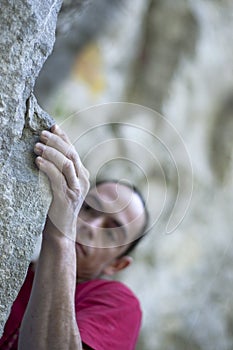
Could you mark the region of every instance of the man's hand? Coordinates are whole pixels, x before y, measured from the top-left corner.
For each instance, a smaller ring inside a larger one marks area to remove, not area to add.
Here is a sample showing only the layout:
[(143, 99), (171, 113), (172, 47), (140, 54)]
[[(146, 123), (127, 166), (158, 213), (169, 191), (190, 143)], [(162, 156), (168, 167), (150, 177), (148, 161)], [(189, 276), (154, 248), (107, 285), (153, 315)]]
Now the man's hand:
[(50, 232), (51, 230), (51, 223), (54, 228), (70, 238), (76, 240), (76, 227), (77, 217), (86, 195), (89, 189), (89, 176), (88, 172), (83, 165), (78, 154), (65, 133), (55, 124), (51, 129), (51, 131), (42, 131), (40, 138), (40, 142), (35, 145), (35, 152), (38, 156), (36, 159), (36, 163), (41, 171), (43, 171), (48, 177), (50, 181), (53, 197), (53, 199), (48, 214), (47, 225), (50, 225)]

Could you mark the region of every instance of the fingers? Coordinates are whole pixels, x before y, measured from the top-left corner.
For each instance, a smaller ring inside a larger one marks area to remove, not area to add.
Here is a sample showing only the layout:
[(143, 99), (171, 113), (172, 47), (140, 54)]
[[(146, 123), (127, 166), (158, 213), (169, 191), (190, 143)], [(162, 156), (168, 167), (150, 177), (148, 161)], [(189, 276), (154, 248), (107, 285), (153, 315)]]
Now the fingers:
[[(45, 172), (51, 181), (53, 181), (53, 175), (54, 177), (55, 186), (57, 186), (57, 177), (58, 179), (57, 170), (60, 174), (63, 174), (65, 180), (70, 189), (76, 189), (80, 187), (79, 179), (85, 181), (89, 179), (89, 174), (83, 165), (75, 149), (69, 140), (68, 136), (55, 124), (51, 129), (52, 132), (46, 131), (42, 131), (40, 138), (41, 142), (37, 143), (35, 146), (35, 153), (43, 159), (38, 158), (37, 164), (41, 170)], [(47, 160), (44, 163), (43, 160)]]
[(81, 161), (74, 147), (70, 142), (67, 135), (56, 125), (51, 129), (55, 131), (52, 133), (48, 131), (42, 131), (40, 138), (43, 143), (55, 149), (56, 149), (72, 161), (75, 167), (76, 172), (77, 176), (79, 175), (82, 170), (83, 166)]
[(65, 141), (67, 143), (71, 145), (71, 143), (68, 137), (64, 131), (56, 124), (51, 127), (51, 131), (54, 135), (55, 134)]
[(76, 234), (76, 222), (79, 211), (81, 208), (90, 186), (88, 173), (81, 161), (75, 149), (64, 132), (57, 126), (53, 126), (50, 131), (42, 131), (39, 142), (35, 146), (34, 150), (37, 155), (36, 163), (41, 171), (46, 174), (50, 182), (53, 196), (48, 213), (48, 217), (56, 228), (67, 236), (75, 240)]
[(45, 145), (41, 143), (37, 143), (35, 146), (35, 153), (40, 156), (41, 156), (42, 160), (48, 161), (43, 163), (40, 161), (39, 165), (41, 165), (41, 170), (43, 170), (42, 167), (45, 166), (45, 170), (47, 170), (47, 174), (49, 178), (53, 179), (57, 179), (57, 171), (59, 174), (63, 174), (69, 188), (74, 190), (78, 188), (78, 174), (74, 166), (74, 163), (63, 154), (55, 149), (49, 146)]
[(54, 164), (43, 158), (39, 156), (39, 157), (36, 158), (36, 163), (40, 170), (44, 172), (48, 177), (50, 181), (51, 186), (53, 193), (58, 192), (56, 191), (61, 191), (61, 189), (65, 188), (66, 184), (65, 177), (59, 172), (57, 168)]
[(71, 143), (64, 140), (65, 139), (61, 137), (57, 134), (45, 130), (41, 132), (40, 139), (44, 144), (53, 148), (57, 150), (62, 153), (69, 158), (76, 156), (74, 149), (74, 148)]

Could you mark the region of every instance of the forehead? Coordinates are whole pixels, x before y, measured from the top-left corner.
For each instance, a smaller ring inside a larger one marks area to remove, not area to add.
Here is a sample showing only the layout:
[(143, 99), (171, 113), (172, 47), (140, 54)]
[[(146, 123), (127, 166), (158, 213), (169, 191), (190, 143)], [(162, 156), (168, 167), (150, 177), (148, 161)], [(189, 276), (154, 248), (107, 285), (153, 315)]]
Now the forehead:
[(95, 197), (100, 204), (110, 213), (115, 212), (120, 212), (127, 209), (135, 209), (135, 215), (137, 210), (141, 215), (144, 211), (142, 201), (137, 193), (135, 192), (129, 187), (123, 184), (117, 183), (102, 183), (93, 188), (90, 189), (88, 196), (91, 197)]
[[(138, 233), (144, 224), (145, 218), (145, 212), (143, 204), (141, 199), (138, 194), (129, 187), (123, 184), (109, 182), (111, 183), (104, 183), (100, 184), (94, 188), (91, 188), (87, 197), (91, 202), (91, 205), (104, 212), (107, 214), (112, 215), (116, 217), (121, 220), (122, 225), (127, 226), (129, 230), (134, 230), (132, 231)], [(97, 206), (102, 206), (98, 208)]]

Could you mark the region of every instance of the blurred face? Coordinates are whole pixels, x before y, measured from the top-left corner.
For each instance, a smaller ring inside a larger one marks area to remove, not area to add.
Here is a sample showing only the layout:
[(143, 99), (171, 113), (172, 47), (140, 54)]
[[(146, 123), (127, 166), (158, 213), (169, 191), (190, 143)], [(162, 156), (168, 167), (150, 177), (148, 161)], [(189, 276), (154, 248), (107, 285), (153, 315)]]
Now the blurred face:
[(136, 239), (144, 224), (145, 220), (145, 215), (143, 205), (138, 195), (129, 188), (121, 184), (111, 183), (104, 183), (90, 190), (80, 212), (77, 223), (77, 241), (76, 245), (77, 257), (77, 272), (79, 280), (86, 280), (95, 278), (103, 274), (112, 275), (128, 265), (130, 258), (125, 257), (118, 259), (117, 257), (125, 251), (130, 242)]

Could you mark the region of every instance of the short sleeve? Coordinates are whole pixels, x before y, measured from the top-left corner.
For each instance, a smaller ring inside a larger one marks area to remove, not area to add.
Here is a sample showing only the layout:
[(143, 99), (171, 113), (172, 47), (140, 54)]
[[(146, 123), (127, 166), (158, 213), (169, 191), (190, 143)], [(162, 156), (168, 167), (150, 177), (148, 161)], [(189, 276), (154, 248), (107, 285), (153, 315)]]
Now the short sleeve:
[(81, 336), (83, 342), (95, 350), (134, 350), (139, 333), (141, 322), (141, 309), (138, 300), (129, 288), (120, 282), (115, 281), (95, 280), (82, 283), (77, 290), (75, 303), (76, 311), (76, 316), (77, 322)]
[(10, 314), (4, 328), (4, 332), (0, 341), (0, 349), (3, 350), (5, 349), (10, 350), (16, 350), (18, 347), (18, 338), (19, 330), (23, 316), (27, 306), (30, 295), (33, 282), (34, 274), (32, 267), (32, 264), (30, 264), (27, 274), (26, 278), (17, 297), (12, 306)]

